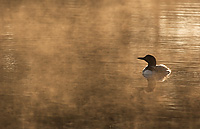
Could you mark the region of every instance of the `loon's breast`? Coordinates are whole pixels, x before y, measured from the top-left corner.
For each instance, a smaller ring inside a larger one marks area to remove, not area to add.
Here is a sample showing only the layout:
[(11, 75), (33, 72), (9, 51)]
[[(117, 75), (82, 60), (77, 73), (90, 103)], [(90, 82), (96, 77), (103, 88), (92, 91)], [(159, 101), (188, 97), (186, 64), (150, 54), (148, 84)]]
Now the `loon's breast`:
[(151, 70), (145, 68), (143, 71), (143, 76), (146, 78), (148, 78), (154, 75), (155, 75), (155, 71)]

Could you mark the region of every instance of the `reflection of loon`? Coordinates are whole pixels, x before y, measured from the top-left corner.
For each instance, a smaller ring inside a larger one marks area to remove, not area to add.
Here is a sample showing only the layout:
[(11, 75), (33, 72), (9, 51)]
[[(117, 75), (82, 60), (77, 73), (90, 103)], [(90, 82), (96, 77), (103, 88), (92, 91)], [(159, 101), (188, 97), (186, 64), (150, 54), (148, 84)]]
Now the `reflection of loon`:
[(143, 76), (149, 80), (150, 79), (156, 80), (159, 81), (163, 81), (170, 75), (171, 71), (171, 70), (164, 65), (156, 65), (156, 61), (155, 57), (154, 57), (151, 55), (147, 55), (144, 57), (140, 57), (137, 59), (145, 60), (148, 64), (149, 65), (145, 68), (144, 68), (143, 72)]

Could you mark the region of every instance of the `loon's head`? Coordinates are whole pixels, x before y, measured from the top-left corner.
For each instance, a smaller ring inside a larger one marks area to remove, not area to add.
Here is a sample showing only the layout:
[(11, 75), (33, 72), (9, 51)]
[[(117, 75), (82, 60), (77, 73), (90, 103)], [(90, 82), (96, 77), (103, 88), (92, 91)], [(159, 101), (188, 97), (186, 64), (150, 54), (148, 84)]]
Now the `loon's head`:
[(146, 55), (145, 57), (140, 57), (137, 59), (145, 60), (148, 64), (148, 66), (156, 66), (156, 60), (154, 56), (150, 55)]

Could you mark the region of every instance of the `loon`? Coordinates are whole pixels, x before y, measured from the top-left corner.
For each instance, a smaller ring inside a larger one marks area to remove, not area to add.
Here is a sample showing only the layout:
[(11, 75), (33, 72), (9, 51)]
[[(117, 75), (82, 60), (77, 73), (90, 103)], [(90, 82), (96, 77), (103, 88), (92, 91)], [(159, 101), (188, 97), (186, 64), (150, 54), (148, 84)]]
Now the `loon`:
[(143, 76), (148, 79), (153, 77), (157, 79), (155, 80), (163, 81), (170, 75), (171, 71), (168, 67), (162, 64), (160, 65), (156, 65), (156, 60), (154, 56), (150, 55), (146, 55), (145, 57), (138, 57), (138, 59), (145, 60), (148, 64), (148, 66), (144, 68), (143, 72)]

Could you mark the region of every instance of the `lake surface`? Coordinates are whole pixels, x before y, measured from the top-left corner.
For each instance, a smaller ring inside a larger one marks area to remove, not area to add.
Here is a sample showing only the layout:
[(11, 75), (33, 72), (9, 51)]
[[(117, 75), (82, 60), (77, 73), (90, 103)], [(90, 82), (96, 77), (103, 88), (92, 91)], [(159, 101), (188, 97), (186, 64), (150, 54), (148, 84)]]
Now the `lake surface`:
[[(103, 0), (99, 1), (89, 0), (49, 0), (44, 1), (36, 0), (32, 0), (28, 1), (24, 0), (6, 1), (0, 1), (0, 18), (0, 116), (0, 128), (5, 129), (200, 129), (200, 10), (200, 2), (197, 0), (137, 0), (109, 0), (111, 1)], [(143, 61), (137, 59), (137, 57), (142, 57), (148, 54), (156, 56), (158, 64), (164, 64), (170, 68), (172, 72), (168, 79), (163, 82), (155, 82), (153, 86), (149, 86), (148, 82), (142, 75), (142, 70), (147, 64)]]

